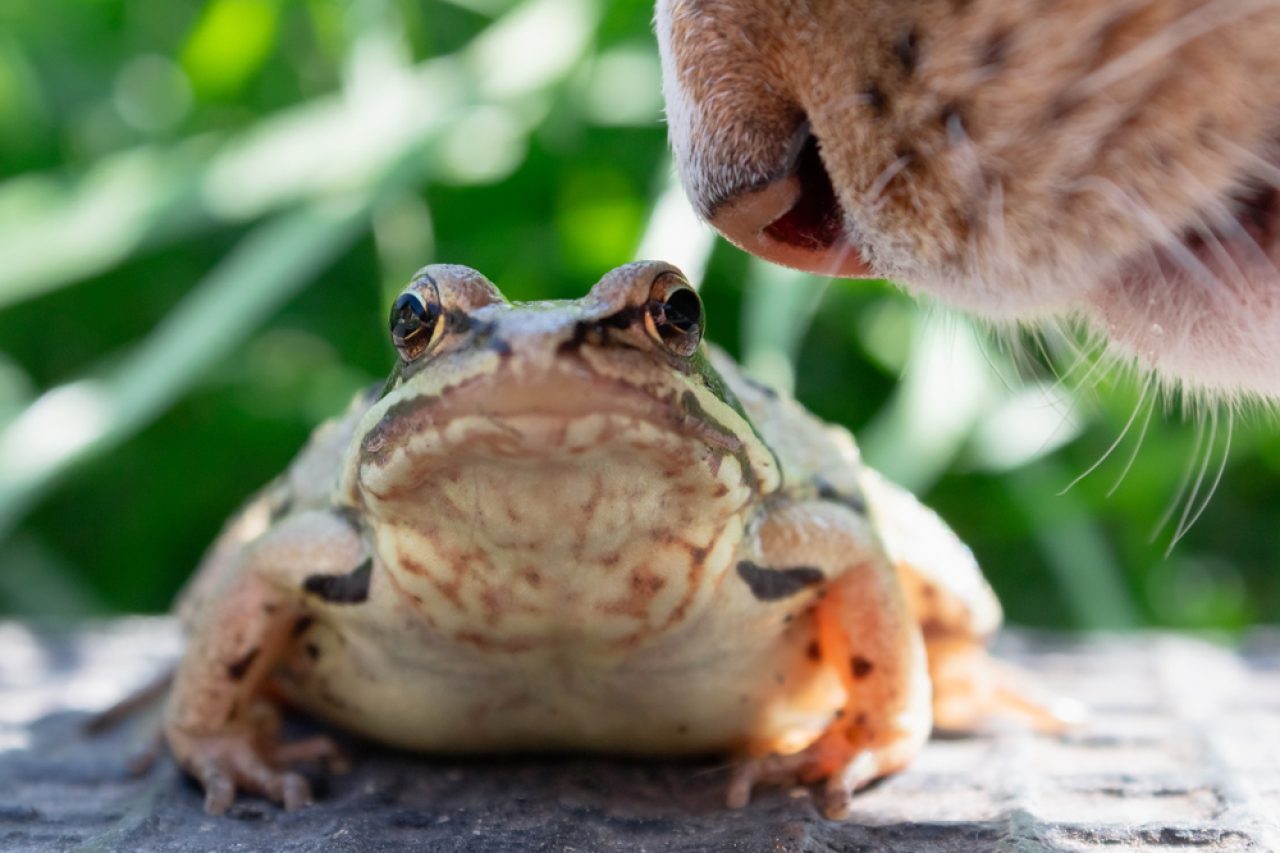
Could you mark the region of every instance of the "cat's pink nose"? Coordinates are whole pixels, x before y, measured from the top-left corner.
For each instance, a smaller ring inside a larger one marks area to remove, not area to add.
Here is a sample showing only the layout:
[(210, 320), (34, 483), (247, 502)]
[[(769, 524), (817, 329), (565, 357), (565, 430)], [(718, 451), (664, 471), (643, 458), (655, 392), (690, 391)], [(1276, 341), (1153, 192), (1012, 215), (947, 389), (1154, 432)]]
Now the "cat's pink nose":
[(843, 215), (830, 180), (818, 154), (816, 140), (810, 136), (790, 171), (764, 186), (751, 189), (721, 201), (711, 213), (710, 223), (729, 240), (747, 252), (772, 262), (818, 274), (849, 278), (868, 277), (872, 274), (855, 246), (850, 243), (844, 225)]

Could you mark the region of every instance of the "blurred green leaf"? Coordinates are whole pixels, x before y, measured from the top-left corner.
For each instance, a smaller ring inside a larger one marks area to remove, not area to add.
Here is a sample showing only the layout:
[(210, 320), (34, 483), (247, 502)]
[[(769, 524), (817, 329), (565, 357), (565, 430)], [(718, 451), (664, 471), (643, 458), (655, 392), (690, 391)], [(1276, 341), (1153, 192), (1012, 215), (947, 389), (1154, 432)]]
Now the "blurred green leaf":
[(815, 312), (821, 303), (826, 284), (802, 273), (754, 260), (750, 264), (745, 287), (742, 317), (742, 348), (740, 356), (744, 367), (763, 381), (790, 393), (794, 391), (796, 365), (804, 335)]
[(182, 63), (189, 75), (198, 94), (206, 98), (229, 98), (237, 94), (245, 84), (260, 68), (274, 46), (279, 22), (280, 4), (277, 0), (213, 0), (206, 4), (200, 19), (182, 51)]
[(863, 451), (868, 461), (892, 479), (914, 491), (925, 491), (952, 465), (983, 415), (1010, 391), (1008, 376), (996, 367), (983, 350), (976, 333), (967, 320), (953, 315), (931, 314), (916, 329), (901, 384), (890, 403), (862, 433)]
[(1082, 417), (1073, 397), (1061, 383), (1037, 382), (1013, 389), (1007, 396), (984, 414), (975, 425), (970, 441), (968, 457), (970, 463), (984, 469), (1003, 472), (1023, 467), (1051, 454), (1079, 436), (1083, 426)]
[(43, 622), (80, 620), (103, 613), (105, 607), (78, 575), (74, 567), (45, 544), (30, 537), (19, 537), (0, 545), (0, 600), (8, 611), (21, 617), (37, 619)]
[[(577, 0), (530, 0), (486, 31), (462, 57), (440, 58), (401, 73), (393, 68), (355, 97), (328, 96), (264, 119), (248, 131), (219, 143), (203, 139), (168, 150), (143, 149), (117, 155), (96, 166), (84, 180), (64, 189), (51, 177), (41, 184), (28, 179), (0, 186), (0, 256), (8, 260), (0, 269), (0, 308), (109, 268), (138, 250), (220, 224), (248, 221), (307, 198), (370, 185), (411, 146), (447, 127), (445, 156), (436, 160), (439, 168), (477, 180), (496, 180), (520, 161), (522, 137), (530, 129), (519, 112), (467, 103), (465, 96), (478, 90), (499, 101), (525, 97), (568, 73), (584, 48), (595, 16), (590, 6)], [(496, 72), (511, 63), (490, 61), (514, 44), (527, 44), (518, 73)], [(219, 5), (252, 16), (273, 4), (236, 0)], [(472, 157), (447, 156), (450, 143)], [(38, 206), (29, 202), (38, 193)]]
[(1073, 494), (1054, 495), (1053, 488), (1067, 478), (1067, 470), (1056, 462), (1037, 467), (1021, 469), (1010, 474), (1009, 479), (1017, 505), (1027, 516), (1048, 566), (1053, 572), (1076, 626), (1091, 629), (1134, 628), (1140, 621), (1122, 570), (1102, 530), (1091, 517), (1087, 506)]
[(117, 365), (46, 392), (0, 432), (0, 539), (24, 513), (70, 466), (119, 443), (169, 405), (218, 359), (223, 358), (244, 339), (245, 335), (349, 245), (363, 225), (373, 199), (355, 198), (313, 204), (284, 215), (254, 232), (177, 307), (170, 317)]

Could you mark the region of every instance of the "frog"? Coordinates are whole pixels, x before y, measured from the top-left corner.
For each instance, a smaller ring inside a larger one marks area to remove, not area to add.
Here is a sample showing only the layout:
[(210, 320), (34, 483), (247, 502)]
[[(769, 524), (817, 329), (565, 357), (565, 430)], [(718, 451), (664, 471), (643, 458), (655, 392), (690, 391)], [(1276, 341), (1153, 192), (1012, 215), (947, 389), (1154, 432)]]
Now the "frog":
[(817, 419), (789, 395), (751, 378), (723, 351), (704, 340), (706, 317), (699, 293), (675, 266), (641, 261), (612, 270), (578, 300), (511, 302), (482, 273), (442, 263), (421, 269), (393, 303), (388, 330), (398, 358), (388, 382), (359, 395), (345, 413), (321, 426), (285, 472), (250, 500), (212, 545), (177, 607), (188, 640), (164, 708), (163, 734), (177, 763), (204, 788), (206, 811), (223, 814), (241, 793), (258, 794), (293, 810), (313, 802), (303, 764), (316, 762), (340, 773), (349, 759), (329, 734), (288, 741), (281, 736), (281, 710), (294, 709), (370, 741), (429, 754), (564, 751), (643, 756), (729, 755), (728, 807), (744, 807), (757, 786), (821, 782), (821, 808), (833, 819), (848, 816), (857, 790), (910, 764), (935, 727), (965, 731), (1006, 716), (1052, 731), (1066, 718), (987, 651), (1002, 613), (971, 552), (938, 516), (863, 462), (850, 432)]

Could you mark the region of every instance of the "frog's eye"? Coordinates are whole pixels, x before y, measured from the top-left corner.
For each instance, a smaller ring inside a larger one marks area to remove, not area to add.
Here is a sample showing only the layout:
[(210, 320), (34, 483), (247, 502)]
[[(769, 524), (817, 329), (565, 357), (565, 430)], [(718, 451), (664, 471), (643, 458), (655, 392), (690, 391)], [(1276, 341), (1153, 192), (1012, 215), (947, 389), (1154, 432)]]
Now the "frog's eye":
[(425, 294), (414, 288), (407, 290), (398, 297), (392, 307), (390, 317), (390, 330), (394, 344), (403, 359), (407, 362), (412, 361), (421, 355), (435, 342), (443, 328), (441, 308), (433, 286), (428, 288)]
[(644, 317), (645, 326), (650, 336), (674, 354), (684, 357), (690, 356), (696, 351), (702, 336), (704, 323), (702, 303), (696, 291), (681, 277), (672, 273), (664, 273), (652, 285)]

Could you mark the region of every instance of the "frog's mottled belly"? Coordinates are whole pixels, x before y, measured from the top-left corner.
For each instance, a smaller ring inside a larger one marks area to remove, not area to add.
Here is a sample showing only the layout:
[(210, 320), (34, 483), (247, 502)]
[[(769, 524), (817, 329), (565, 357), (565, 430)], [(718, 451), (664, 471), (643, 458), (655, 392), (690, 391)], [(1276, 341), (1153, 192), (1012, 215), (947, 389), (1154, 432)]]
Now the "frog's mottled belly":
[[(482, 752), (508, 750), (586, 749), (620, 753), (687, 754), (729, 750), (761, 751), (797, 748), (828, 725), (844, 694), (838, 680), (812, 656), (813, 630), (807, 602), (800, 597), (756, 610), (750, 617), (723, 600), (671, 633), (651, 636), (641, 647), (625, 649), (554, 640), (523, 652), (482, 648), (434, 633), (409, 611), (399, 625), (352, 618), (355, 607), (343, 613), (341, 634), (327, 626), (322, 615), (303, 635), (276, 680), (295, 704), (336, 724), (388, 744), (423, 751)], [(750, 593), (734, 588), (726, 592), (731, 600)], [(396, 595), (384, 587), (370, 597)]]

